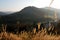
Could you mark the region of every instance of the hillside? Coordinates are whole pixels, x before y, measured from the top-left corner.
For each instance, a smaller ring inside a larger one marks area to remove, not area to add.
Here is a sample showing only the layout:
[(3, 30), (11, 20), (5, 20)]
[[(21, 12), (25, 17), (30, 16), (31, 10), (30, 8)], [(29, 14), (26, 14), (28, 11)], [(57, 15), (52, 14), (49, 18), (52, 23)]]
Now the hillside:
[(0, 12), (0, 16), (6, 15), (6, 13), (2, 12)]
[[(18, 12), (13, 13), (8, 15), (3, 16), (3, 21), (6, 23), (17, 23), (15, 22), (19, 21), (23, 23), (27, 23), (40, 22), (44, 22), (54, 20), (54, 12), (55, 8), (50, 8), (50, 10), (48, 10), (48, 7), (44, 8), (37, 8), (32, 6), (32, 8), (30, 5), (29, 7), (25, 7), (25, 8)], [(57, 13), (58, 16), (59, 14), (59, 10), (57, 10), (58, 15)], [(48, 14), (48, 18), (47, 16)]]

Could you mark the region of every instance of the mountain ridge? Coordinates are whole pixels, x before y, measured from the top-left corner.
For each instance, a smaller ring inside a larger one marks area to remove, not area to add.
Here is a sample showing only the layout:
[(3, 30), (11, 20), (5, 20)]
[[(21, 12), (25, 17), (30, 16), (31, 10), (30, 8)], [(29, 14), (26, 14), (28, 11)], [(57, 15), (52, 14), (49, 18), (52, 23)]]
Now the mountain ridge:
[[(15, 13), (9, 14), (9, 15), (5, 15), (5, 16), (3, 16), (3, 18), (5, 23), (12, 23), (13, 22), (13, 23), (16, 23), (17, 21), (20, 21), (21, 23), (30, 23), (30, 22), (47, 22), (47, 20), (50, 21), (52, 20), (53, 22), (54, 18), (52, 18), (54, 14), (54, 11), (55, 9), (51, 10), (52, 8), (50, 10), (45, 8), (36, 8), (37, 7), (29, 6), (22, 9), (21, 11), (18, 11), (18, 12), (14, 12)], [(46, 17), (48, 15), (49, 17)], [(57, 10), (58, 11), (58, 10)], [(59, 13), (59, 12), (58, 12)]]

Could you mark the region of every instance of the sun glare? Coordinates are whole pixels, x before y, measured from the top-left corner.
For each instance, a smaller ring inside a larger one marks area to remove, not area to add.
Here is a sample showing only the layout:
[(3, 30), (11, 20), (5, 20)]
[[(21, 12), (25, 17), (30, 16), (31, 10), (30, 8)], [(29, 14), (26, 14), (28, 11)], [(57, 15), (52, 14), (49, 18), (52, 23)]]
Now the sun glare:
[(51, 6), (52, 7), (59, 9), (60, 9), (60, 0), (54, 0), (54, 1)]
[[(4, 0), (0, 0), (0, 11), (8, 11), (6, 10), (11, 11), (18, 11), (24, 8), (25, 7), (30, 6), (34, 6), (38, 8), (40, 8), (49, 7), (49, 3), (50, 4), (52, 0), (20, 0), (16, 1), (18, 0), (12, 0), (14, 1), (10, 0), (6, 1), (8, 0), (4, 1), (6, 0), (2, 1)], [(50, 7), (58, 9), (60, 9), (60, 5), (58, 4), (60, 4), (60, 0), (54, 0), (52, 4), (51, 3)]]
[[(32, 5), (40, 8), (43, 7), (49, 7), (49, 5), (52, 0), (37, 0), (33, 2), (32, 1)], [(58, 4), (60, 4), (60, 0), (54, 0), (50, 7), (51, 7), (55, 8), (60, 9), (60, 5)]]

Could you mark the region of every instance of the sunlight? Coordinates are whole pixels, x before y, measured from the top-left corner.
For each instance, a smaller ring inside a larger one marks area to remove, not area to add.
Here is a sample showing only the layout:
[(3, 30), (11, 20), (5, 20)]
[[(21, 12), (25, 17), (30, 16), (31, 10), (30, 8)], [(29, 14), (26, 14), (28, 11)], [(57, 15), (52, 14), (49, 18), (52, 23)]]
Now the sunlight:
[[(6, 1), (8, 0), (4, 1), (6, 0), (2, 1), (4, 0), (0, 0), (0, 11), (8, 11), (6, 10), (11, 11), (18, 11), (24, 8), (25, 7), (30, 6), (34, 6), (40, 8), (49, 7), (49, 3), (50, 4), (52, 0), (20, 0), (16, 1), (18, 0), (12, 0), (14, 1), (10, 0)], [(50, 7), (60, 9), (60, 5), (58, 4), (60, 4), (60, 0), (54, 0), (54, 1)]]
[(31, 4), (33, 6), (39, 7), (40, 8), (49, 6), (49, 5), (51, 1), (52, 0), (34, 0), (36, 1), (32, 1)]
[(60, 9), (60, 0), (54, 0), (54, 1), (51, 6), (52, 7), (59, 9)]
[[(36, 1), (32, 2), (32, 6), (35, 6), (40, 8), (45, 7), (49, 7), (49, 5), (52, 0), (34, 0)], [(50, 7), (51, 7), (55, 8), (60, 9), (60, 5), (58, 4), (60, 4), (60, 0), (54, 0)]]

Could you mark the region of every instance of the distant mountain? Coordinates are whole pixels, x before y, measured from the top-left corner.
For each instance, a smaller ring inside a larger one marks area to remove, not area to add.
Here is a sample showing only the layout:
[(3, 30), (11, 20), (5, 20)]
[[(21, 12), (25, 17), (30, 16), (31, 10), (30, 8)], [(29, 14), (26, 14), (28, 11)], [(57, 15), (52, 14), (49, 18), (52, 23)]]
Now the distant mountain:
[(14, 13), (12, 12), (0, 12), (0, 16), (8, 15)]
[(3, 12), (0, 12), (0, 16), (5, 15), (7, 14)]
[[(20, 21), (22, 23), (27, 23), (38, 22), (42, 22), (53, 21), (54, 19), (54, 10), (57, 10), (54, 8), (50, 8), (50, 9), (49, 11), (48, 7), (44, 8), (38, 8), (31, 6), (27, 7), (25, 7), (25, 8), (18, 12), (13, 13), (8, 15), (3, 16), (2, 19), (3, 17), (3, 22), (8, 23), (17, 23), (15, 22)], [(59, 14), (60, 16), (59, 12), (60, 13), (59, 9), (57, 12), (57, 16)], [(47, 16), (48, 16), (48, 17), (47, 18)]]
[(11, 11), (7, 11), (3, 13), (10, 14), (15, 13)]
[(0, 21), (0, 23), (17, 23), (15, 22), (20, 21), (22, 23), (31, 23), (36, 22), (34, 23), (41, 22), (54, 21), (55, 20), (54, 17), (55, 19), (54, 13), (56, 9), (57, 13), (58, 21), (60, 18), (60, 10), (59, 9), (51, 8), (49, 9), (48, 7), (42, 8), (38, 8), (32, 6), (26, 7), (20, 11), (19, 12), (15, 12), (7, 15), (4, 13), (0, 14), (4, 16), (1, 16)]

